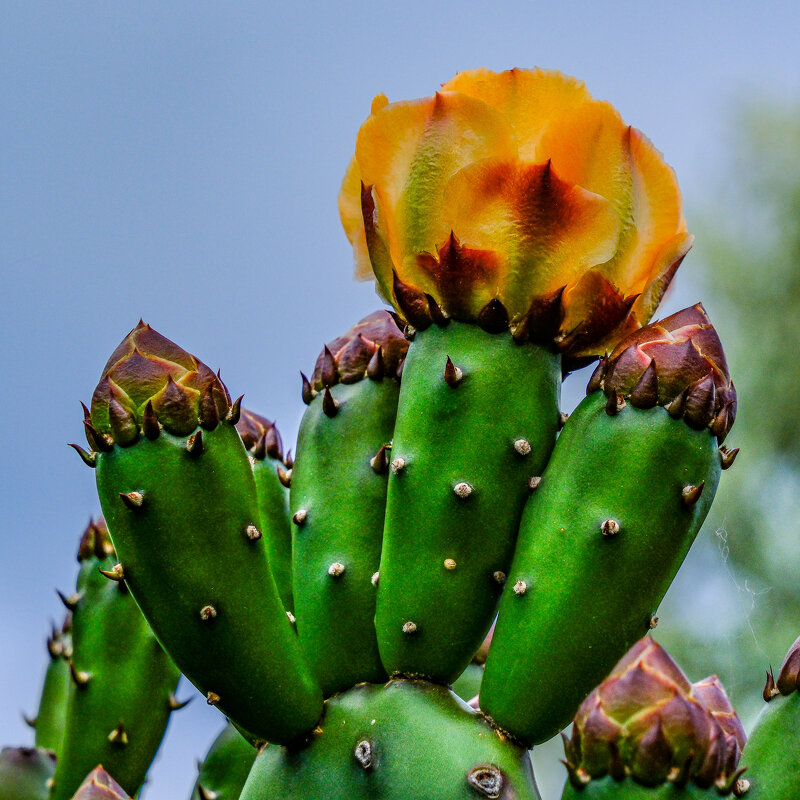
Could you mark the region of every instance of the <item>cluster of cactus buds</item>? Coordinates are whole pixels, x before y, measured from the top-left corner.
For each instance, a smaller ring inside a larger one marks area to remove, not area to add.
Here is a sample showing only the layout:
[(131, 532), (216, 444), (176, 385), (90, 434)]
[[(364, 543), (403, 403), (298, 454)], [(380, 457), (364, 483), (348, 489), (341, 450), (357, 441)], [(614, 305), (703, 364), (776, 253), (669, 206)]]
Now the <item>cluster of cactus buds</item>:
[[(730, 795), (788, 800), (799, 784), (800, 639), (765, 689), (766, 710), (746, 747), (744, 728), (715, 676), (693, 684), (650, 636), (658, 607), (709, 511), (722, 472), (739, 452), (723, 445), (736, 417), (736, 394), (720, 340), (701, 304), (648, 324), (690, 244), (674, 175), (651, 144), (577, 81), (551, 71), (461, 72), (431, 99), (394, 103), (376, 97), (339, 196), (341, 213), (361, 277), (372, 276), (387, 304), (324, 345), (312, 371), (301, 373), (304, 410), (294, 457), (272, 421), (232, 399), (218, 373), (141, 321), (123, 340), (104, 367), (82, 421), (90, 450), (72, 445), (94, 472), (105, 521), (91, 522), (80, 540), (77, 590), (62, 596), (69, 615), (48, 641), (50, 661), (35, 724), (36, 749), (4, 750), (0, 759), (0, 800), (111, 800), (137, 796), (176, 701), (178, 670), (230, 720), (199, 769), (192, 800), (263, 800), (274, 797), (410, 800), (540, 799), (527, 749), (575, 722), (566, 744), (567, 798), (696, 798)], [(560, 409), (561, 378), (599, 358), (584, 399), (569, 418)]]

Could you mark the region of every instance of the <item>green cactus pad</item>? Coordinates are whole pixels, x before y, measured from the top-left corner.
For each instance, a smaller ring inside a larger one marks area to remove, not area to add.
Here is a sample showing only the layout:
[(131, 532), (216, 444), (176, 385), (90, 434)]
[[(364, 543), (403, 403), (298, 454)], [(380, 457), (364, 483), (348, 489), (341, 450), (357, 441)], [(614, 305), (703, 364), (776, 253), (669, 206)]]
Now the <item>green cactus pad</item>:
[(212, 430), (202, 431), (201, 446), (193, 433), (188, 439), (163, 431), (154, 439), (143, 437), (130, 447), (114, 447), (98, 455), (96, 474), (102, 506), (128, 585), (150, 624), (182, 672), (213, 703), (255, 737), (286, 743), (313, 728), (321, 712), (321, 695), (304, 662), (295, 633), (282, 606), (267, 560), (264, 541), (258, 529), (259, 513), (255, 484), (247, 453), (233, 424), (222, 422)]
[(445, 688), (420, 681), (394, 680), (383, 686), (363, 684), (326, 701), (326, 713), (319, 727), (304, 745), (291, 749), (269, 746), (259, 753), (240, 800), (271, 800), (277, 798), (343, 800), (372, 799), (393, 800), (477, 800), (482, 797), (521, 800), (539, 800), (527, 752), (498, 736), (480, 717)]
[(72, 615), (68, 613), (63, 628), (59, 631), (54, 629), (47, 641), (49, 660), (40, 696), (39, 706), (34, 725), (36, 747), (60, 753), (65, 728), (67, 709), (72, 683), (69, 664), (72, 650), (70, 628)]
[(390, 674), (420, 675), (448, 685), (465, 669), (489, 628), (512, 556), (520, 517), (529, 491), (529, 479), (541, 474), (554, 443), (559, 422), (560, 357), (532, 344), (516, 345), (509, 332), (491, 334), (474, 325), (452, 322), (444, 328), (434, 325), (416, 335), (409, 348), (403, 378), (393, 445), (376, 617), (379, 646), (383, 663)]
[(606, 396), (600, 391), (588, 395), (565, 425), (539, 487), (530, 498), (523, 517), (517, 551), (507, 582), (481, 691), (480, 707), (502, 728), (527, 744), (542, 743), (564, 727), (591, 689), (602, 680), (622, 654), (651, 627), (653, 614), (682, 562), (711, 505), (720, 475), (720, 458), (715, 437), (706, 430), (693, 430), (659, 406), (644, 410), (629, 405), (609, 416)]
[(69, 800), (92, 769), (101, 764), (112, 773), (130, 795), (134, 795), (142, 784), (164, 734), (174, 702), (173, 695), (180, 674), (156, 639), (123, 582), (111, 580), (99, 571), (112, 572), (117, 562), (104, 527), (93, 523), (84, 535), (79, 556), (81, 564), (76, 593), (68, 602), (72, 603), (72, 656), (70, 664), (74, 686), (70, 694), (62, 747), (59, 753), (51, 800)]
[[(567, 782), (560, 800), (719, 800), (720, 795), (714, 788), (702, 789), (693, 784), (682, 786), (668, 783), (653, 787), (641, 785), (628, 778), (618, 781), (608, 776), (599, 780), (593, 780), (583, 788), (578, 788)], [(786, 795), (786, 800), (791, 796)], [(780, 797), (776, 795), (774, 800)]]
[(199, 768), (198, 778), (191, 796), (192, 800), (238, 800), (257, 753), (256, 749), (229, 723), (214, 741)]
[(0, 750), (0, 800), (48, 800), (49, 782), (55, 772), (56, 758), (54, 752), (38, 748), (7, 748)]

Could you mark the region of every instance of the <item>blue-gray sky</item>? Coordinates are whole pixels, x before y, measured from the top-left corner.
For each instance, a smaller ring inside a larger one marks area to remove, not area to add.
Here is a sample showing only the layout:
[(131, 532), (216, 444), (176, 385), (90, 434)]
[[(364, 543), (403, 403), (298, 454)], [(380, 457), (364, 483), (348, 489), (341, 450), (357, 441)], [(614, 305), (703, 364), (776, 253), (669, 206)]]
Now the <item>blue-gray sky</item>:
[[(626, 120), (645, 131), (677, 170), (689, 208), (701, 206), (720, 185), (711, 181), (725, 156), (733, 108), (740, 99), (759, 102), (800, 100), (800, 14), (795, 3), (494, 2), (314, 3), (43, 3), (3, 2), (0, 30), (0, 362), (6, 409), (0, 422), (0, 519), (4, 556), (0, 563), (0, 682), (5, 700), (0, 711), (0, 744), (26, 743), (30, 737), (16, 712), (34, 709), (45, 658), (43, 642), (49, 620), (62, 614), (52, 587), (69, 588), (74, 578), (76, 539), (90, 514), (97, 511), (92, 475), (65, 445), (82, 439), (79, 400), (88, 400), (106, 356), (140, 317), (221, 371), (233, 394), (244, 393), (250, 407), (278, 420), (286, 439), (293, 439), (301, 412), (298, 369), (310, 369), (321, 344), (377, 305), (371, 287), (351, 282), (351, 257), (335, 211), (339, 183), (373, 95), (383, 90), (392, 100), (427, 95), (461, 68), (554, 67), (584, 79), (596, 97), (614, 102)], [(216, 713), (199, 701), (175, 719), (148, 791), (148, 800), (170, 800), (189, 794), (195, 763), (214, 734)], [(695, 261), (689, 255), (679, 280), (690, 302)]]

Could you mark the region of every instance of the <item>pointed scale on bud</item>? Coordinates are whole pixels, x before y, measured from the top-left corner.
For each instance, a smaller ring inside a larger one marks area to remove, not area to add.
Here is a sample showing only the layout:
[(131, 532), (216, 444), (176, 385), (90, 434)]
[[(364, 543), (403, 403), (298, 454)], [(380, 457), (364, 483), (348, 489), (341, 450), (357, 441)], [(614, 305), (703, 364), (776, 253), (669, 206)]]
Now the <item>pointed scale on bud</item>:
[(74, 796), (72, 800), (130, 800), (128, 795), (122, 788), (102, 767), (98, 766), (89, 774)]
[(123, 447), (131, 445), (138, 439), (140, 431), (150, 440), (158, 438), (160, 425), (177, 436), (189, 436), (199, 424), (209, 431), (228, 415), (230, 404), (227, 391), (219, 378), (202, 362), (145, 324), (140, 322), (125, 338), (113, 353), (103, 370), (102, 377), (92, 397), (90, 420), (87, 424), (87, 435), (94, 450), (107, 450), (103, 443), (104, 437), (111, 436), (114, 442)]
[(591, 379), (587, 392), (602, 388), (612, 405), (615, 397), (627, 398), (634, 407), (645, 409), (658, 405), (664, 406), (673, 418), (682, 418), (691, 427), (698, 430), (709, 428), (721, 444), (735, 421), (737, 401), (721, 342), (702, 305), (697, 304), (634, 332), (621, 341), (607, 358), (601, 359)]
[(580, 706), (575, 719), (571, 738), (565, 741), (566, 765), (574, 787), (582, 791), (592, 780), (601, 780), (610, 775), (616, 782), (630, 776), (637, 784), (654, 787), (667, 783), (679, 785), (691, 782), (701, 789), (715, 789), (720, 796), (730, 794), (739, 776), (738, 763), (745, 740), (744, 729), (717, 678), (711, 677), (692, 685), (672, 658), (652, 638), (646, 637), (636, 643), (614, 668), (608, 678), (599, 685)]

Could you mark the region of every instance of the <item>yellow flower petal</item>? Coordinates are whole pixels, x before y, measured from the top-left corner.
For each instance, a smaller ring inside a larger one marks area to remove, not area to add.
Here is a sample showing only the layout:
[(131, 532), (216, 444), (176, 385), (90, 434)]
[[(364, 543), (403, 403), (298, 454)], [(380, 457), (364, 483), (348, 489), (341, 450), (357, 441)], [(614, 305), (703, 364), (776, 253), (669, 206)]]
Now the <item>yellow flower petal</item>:
[(361, 191), (361, 176), (357, 161), (353, 157), (343, 179), (338, 201), (339, 212), (341, 221), (346, 234), (353, 247), (353, 252), (355, 271), (355, 277), (359, 280), (367, 280), (373, 278), (373, 269), (370, 261), (365, 234), (362, 214)]

